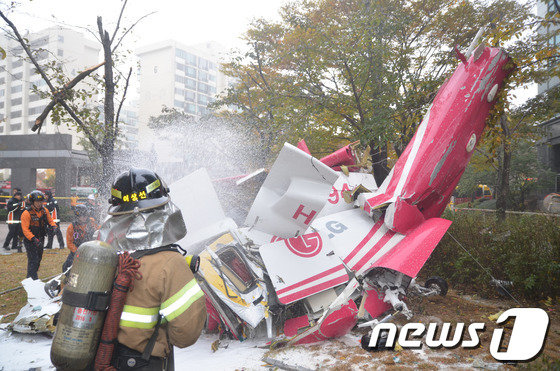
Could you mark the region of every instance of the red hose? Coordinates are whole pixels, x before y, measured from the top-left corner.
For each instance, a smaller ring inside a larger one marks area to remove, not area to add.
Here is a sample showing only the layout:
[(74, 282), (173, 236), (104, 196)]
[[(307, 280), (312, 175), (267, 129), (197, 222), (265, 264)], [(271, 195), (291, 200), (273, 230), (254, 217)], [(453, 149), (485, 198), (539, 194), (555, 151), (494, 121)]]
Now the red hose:
[(138, 270), (140, 266), (140, 261), (135, 259), (127, 252), (119, 254), (118, 272), (115, 280), (110, 302), (109, 309), (106, 316), (100, 342), (95, 359), (94, 370), (117, 370), (110, 365), (116, 343), (120, 319), (126, 299), (128, 290), (132, 291), (134, 280), (142, 279), (142, 275)]

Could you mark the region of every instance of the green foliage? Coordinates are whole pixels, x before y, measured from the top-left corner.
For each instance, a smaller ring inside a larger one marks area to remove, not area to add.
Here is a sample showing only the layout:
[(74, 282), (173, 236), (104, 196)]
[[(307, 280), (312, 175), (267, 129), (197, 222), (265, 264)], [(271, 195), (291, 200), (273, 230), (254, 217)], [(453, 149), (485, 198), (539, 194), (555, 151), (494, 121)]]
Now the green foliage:
[[(510, 216), (502, 223), (497, 223), (492, 215), (481, 213), (464, 211), (454, 215), (447, 215), (453, 222), (448, 233), (443, 238), (423, 269), (422, 274), (427, 276), (438, 275), (448, 280), (450, 284), (464, 284), (484, 295), (496, 291), (491, 285), (489, 273), (497, 279), (514, 282), (511, 291), (514, 296), (533, 300), (537, 300), (560, 296), (560, 230), (558, 226), (560, 218), (539, 216)], [(449, 232), (488, 270), (486, 272), (450, 237)]]
[[(509, 208), (517, 210), (536, 209), (537, 198), (550, 192), (554, 187), (555, 173), (551, 171), (539, 160), (538, 151), (539, 142), (528, 139), (517, 139), (512, 146), (511, 165), (509, 173), (510, 192), (509, 201)], [(459, 197), (471, 197), (479, 184), (487, 184), (495, 191), (498, 178), (498, 166), (499, 158), (490, 158), (486, 151), (487, 147), (483, 145), (473, 156), (462, 177), (457, 189)]]
[[(512, 0), (490, 2), (443, 0), (423, 1), (382, 0), (373, 2), (364, 0), (328, 1), (299, 0), (285, 6), (281, 12), (281, 21), (255, 20), (245, 35), (248, 52), (235, 52), (224, 66), (225, 73), (237, 82), (215, 103), (214, 107), (230, 107), (230, 113), (247, 120), (261, 140), (271, 148), (274, 143), (305, 138), (312, 151), (325, 153), (337, 148), (341, 141), (354, 141), (358, 139), (374, 148), (391, 141), (398, 157), (409, 141), (438, 88), (457, 63), (451, 51), (456, 44), (464, 50), (482, 25), (494, 24), (487, 35), (489, 42), (512, 43), (514, 57), (521, 56), (530, 49), (511, 41), (522, 36), (520, 32), (532, 27), (531, 7)], [(533, 62), (533, 69), (541, 65)]]
[(5, 221), (7, 218), (7, 213), (8, 215), (7, 209), (3, 208), (4, 209), (0, 209), (0, 221)]

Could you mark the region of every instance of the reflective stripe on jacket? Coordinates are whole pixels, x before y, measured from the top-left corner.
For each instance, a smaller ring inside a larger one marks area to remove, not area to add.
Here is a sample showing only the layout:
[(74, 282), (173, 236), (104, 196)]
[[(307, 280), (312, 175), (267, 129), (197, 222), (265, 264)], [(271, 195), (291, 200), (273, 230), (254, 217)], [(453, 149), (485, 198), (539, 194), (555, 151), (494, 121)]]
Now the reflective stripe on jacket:
[(143, 353), (160, 314), (162, 318), (159, 333), (152, 355), (159, 357), (166, 357), (170, 351), (167, 340), (173, 345), (182, 348), (192, 345), (198, 339), (206, 319), (206, 312), (203, 292), (198, 285), (183, 256), (177, 252), (171, 251), (162, 251), (151, 255), (147, 255), (140, 258), (142, 279), (134, 282), (134, 289), (128, 293), (124, 309), (121, 318), (118, 336), (119, 343)]

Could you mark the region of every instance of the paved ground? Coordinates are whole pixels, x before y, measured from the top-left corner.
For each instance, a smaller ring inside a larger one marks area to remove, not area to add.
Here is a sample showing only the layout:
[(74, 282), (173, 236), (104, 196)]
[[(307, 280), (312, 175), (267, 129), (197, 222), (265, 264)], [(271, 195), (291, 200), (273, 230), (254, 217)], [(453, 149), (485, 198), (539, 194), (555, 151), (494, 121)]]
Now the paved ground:
[[(0, 222), (0, 253), (5, 253), (5, 250), (2, 249), (3, 244), (7, 236), (8, 232), (8, 225), (4, 222)], [(62, 231), (65, 242), (66, 244), (66, 231), (70, 223), (62, 223), (61, 222), (60, 227)], [(58, 242), (55, 235), (53, 245), (54, 249), (58, 247)], [(11, 248), (11, 243), (10, 246)]]

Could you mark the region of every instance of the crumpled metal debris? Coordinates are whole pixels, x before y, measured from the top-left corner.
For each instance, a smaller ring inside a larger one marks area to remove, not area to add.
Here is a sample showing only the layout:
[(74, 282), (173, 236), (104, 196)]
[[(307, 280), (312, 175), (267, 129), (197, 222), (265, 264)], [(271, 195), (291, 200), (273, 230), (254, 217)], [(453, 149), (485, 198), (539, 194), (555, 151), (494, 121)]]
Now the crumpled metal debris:
[(54, 320), (54, 315), (59, 311), (62, 304), (60, 297), (50, 298), (44, 290), (45, 283), (39, 280), (35, 280), (28, 278), (22, 281), (22, 284), (27, 293), (28, 298), (28, 302), (20, 311), (17, 317), (8, 325), (7, 329), (21, 333), (53, 333), (55, 329)]

